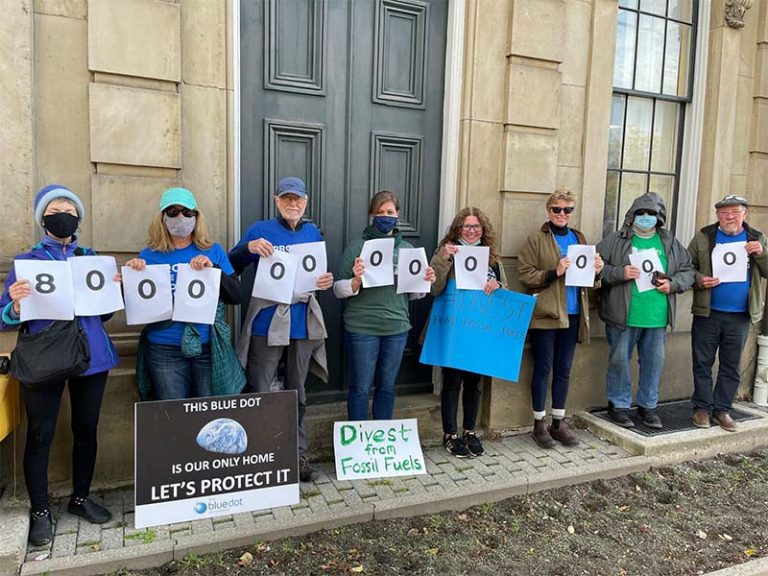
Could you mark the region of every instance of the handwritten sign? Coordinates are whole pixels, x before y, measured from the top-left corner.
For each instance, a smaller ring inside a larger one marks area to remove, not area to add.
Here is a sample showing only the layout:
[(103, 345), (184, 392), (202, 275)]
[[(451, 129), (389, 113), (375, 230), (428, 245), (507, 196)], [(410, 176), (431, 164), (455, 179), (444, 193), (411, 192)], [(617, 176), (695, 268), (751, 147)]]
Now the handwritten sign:
[(410, 476), (418, 474), (426, 474), (426, 466), (419, 439), (417, 419), (405, 419), (403, 420), (380, 420), (356, 422), (334, 422), (334, 448), (337, 479), (342, 480), (349, 480), (398, 476)]
[(454, 256), (454, 266), (457, 288), (467, 290), (483, 290), (488, 279), (489, 250), (489, 246), (459, 246), (457, 252)]
[(721, 283), (739, 282), (743, 282), (747, 280), (748, 266), (748, 255), (746, 251), (746, 241), (739, 242), (716, 244), (711, 253), (713, 276), (720, 279)]
[(386, 286), (394, 284), (394, 271), (393, 262), (394, 242), (394, 238), (379, 238), (365, 241), (361, 250), (360, 257), (363, 261), (365, 268), (362, 278), (362, 284), (364, 288)]
[(142, 527), (223, 516), (299, 503), (297, 408), (297, 396), (294, 390), (259, 395), (254, 394), (135, 403), (135, 527)]
[(447, 284), (445, 291), (434, 300), (430, 316), (428, 329), (420, 360), (424, 364), (449, 367), (473, 372), (512, 381), (518, 380), (526, 335), (535, 304), (535, 297), (499, 288), (488, 297), (482, 292), (457, 290), (455, 282), (452, 278)]
[(74, 299), (71, 269), (68, 261), (14, 260), (14, 267), (17, 279), (25, 279), (29, 281), (31, 290), (30, 295), (20, 301), (20, 318), (22, 322), (39, 319), (44, 320), (72, 320), (74, 316)]
[(170, 274), (170, 266), (166, 264), (148, 265), (141, 271), (136, 271), (126, 266), (121, 268), (124, 288), (126, 312), (126, 324), (132, 325), (157, 322), (171, 319), (173, 311), (173, 299)]
[(75, 316), (98, 316), (111, 313), (123, 309), (124, 305), (119, 283), (113, 280), (117, 273), (117, 268), (115, 258), (111, 256), (81, 256), (68, 259), (72, 272)]

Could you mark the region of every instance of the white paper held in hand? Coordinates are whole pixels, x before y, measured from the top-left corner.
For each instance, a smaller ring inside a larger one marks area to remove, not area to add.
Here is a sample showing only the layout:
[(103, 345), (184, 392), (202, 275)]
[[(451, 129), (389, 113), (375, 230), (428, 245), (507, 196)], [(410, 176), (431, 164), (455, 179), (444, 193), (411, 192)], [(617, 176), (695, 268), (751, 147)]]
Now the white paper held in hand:
[(393, 262), (394, 242), (394, 238), (379, 238), (365, 241), (361, 250), (360, 257), (363, 261), (365, 269), (362, 278), (362, 286), (365, 288), (394, 285), (394, 267)]
[(596, 253), (594, 245), (568, 245), (567, 257), (571, 263), (565, 274), (565, 282), (566, 286), (586, 287), (592, 287), (595, 282), (595, 257)]
[(711, 257), (712, 261), (712, 272), (714, 277), (719, 279), (721, 283), (743, 282), (747, 280), (748, 266), (748, 255), (746, 251), (746, 241), (739, 242), (716, 244), (712, 251)]
[(136, 271), (126, 266), (121, 267), (125, 299), (126, 321), (128, 325), (133, 325), (158, 322), (171, 319), (173, 312), (173, 300), (170, 271), (170, 266), (166, 264), (158, 264), (156, 265), (148, 265), (141, 271)]
[(407, 249), (403, 248), (399, 250), (398, 255), (397, 294), (408, 293), (416, 293), (420, 294), (429, 293), (432, 284), (424, 279), (428, 265), (426, 253), (423, 247)]
[(629, 254), (629, 259), (631, 264), (640, 269), (640, 276), (635, 280), (638, 288), (638, 292), (643, 292), (656, 289), (652, 282), (653, 271), (665, 272), (664, 271), (656, 249), (649, 249), (641, 250)]
[(458, 289), (477, 290), (483, 290), (488, 280), (489, 246), (467, 246), (459, 245), (454, 256), (454, 267), (456, 279), (456, 285)]
[(260, 257), (253, 287), (252, 296), (284, 304), (290, 304), (292, 300), (297, 269), (297, 257), (287, 252), (276, 249), (270, 257)]

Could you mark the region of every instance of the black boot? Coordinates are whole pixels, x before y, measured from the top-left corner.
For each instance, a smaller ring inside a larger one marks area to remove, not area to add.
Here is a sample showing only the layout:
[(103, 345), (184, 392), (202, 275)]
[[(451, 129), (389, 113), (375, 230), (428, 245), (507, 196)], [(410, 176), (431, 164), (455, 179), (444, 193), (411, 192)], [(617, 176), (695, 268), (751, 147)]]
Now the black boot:
[(535, 419), (532, 434), (534, 440), (539, 447), (545, 449), (553, 448), (554, 442), (547, 428), (546, 420), (542, 419)]
[(629, 416), (629, 410), (624, 408), (616, 408), (610, 401), (607, 412), (609, 417), (613, 422), (622, 427), (629, 428), (634, 427), (634, 423)]
[(52, 541), (53, 535), (53, 529), (51, 512), (47, 509), (42, 511), (30, 512), (30, 527), (28, 540), (31, 545), (35, 547), (47, 546)]
[(643, 424), (647, 427), (655, 429), (661, 429), (663, 425), (661, 420), (657, 413), (655, 408), (648, 408), (638, 407), (638, 414), (641, 419)]
[(72, 496), (68, 505), (68, 513), (79, 516), (94, 524), (103, 524), (111, 520), (112, 516), (111, 512), (104, 507), (88, 498), (78, 497)]

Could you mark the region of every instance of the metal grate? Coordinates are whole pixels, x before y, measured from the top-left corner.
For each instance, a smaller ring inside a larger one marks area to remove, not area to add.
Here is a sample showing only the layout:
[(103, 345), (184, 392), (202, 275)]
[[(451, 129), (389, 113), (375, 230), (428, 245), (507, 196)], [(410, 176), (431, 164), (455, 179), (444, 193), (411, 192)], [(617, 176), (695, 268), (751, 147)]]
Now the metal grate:
[[(636, 407), (629, 410), (629, 416), (635, 424), (635, 428), (626, 428), (642, 436), (650, 437), (688, 430), (699, 429), (692, 423), (693, 404), (688, 400), (660, 403), (657, 407), (657, 413), (662, 421), (663, 427), (659, 429), (649, 428), (642, 424)], [(757, 416), (742, 411), (736, 408), (732, 408), (729, 413), (735, 422), (757, 419)], [(607, 421), (612, 422), (607, 413), (607, 409), (600, 409), (592, 412), (592, 414)]]

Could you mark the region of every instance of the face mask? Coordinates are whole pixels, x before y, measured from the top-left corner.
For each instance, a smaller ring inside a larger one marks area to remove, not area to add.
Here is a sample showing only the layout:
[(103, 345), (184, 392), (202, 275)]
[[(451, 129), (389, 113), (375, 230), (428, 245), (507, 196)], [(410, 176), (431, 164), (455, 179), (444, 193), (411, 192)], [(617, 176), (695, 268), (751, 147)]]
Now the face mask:
[(466, 246), (480, 246), (482, 238), (478, 238), (477, 240), (473, 242), (469, 242), (460, 237), (458, 239), (459, 244)]
[(635, 216), (634, 221), (635, 226), (642, 230), (648, 230), (654, 227), (657, 223), (657, 216), (651, 215), (639, 215)]
[(397, 223), (397, 217), (393, 216), (374, 216), (373, 221), (374, 226), (382, 233), (387, 234), (391, 232), (395, 227)]
[(72, 236), (77, 230), (79, 223), (79, 217), (64, 212), (43, 216), (43, 226), (53, 236), (64, 239)]
[(180, 214), (175, 217), (163, 216), (163, 221), (169, 233), (175, 237), (184, 238), (190, 235), (194, 231), (196, 224), (196, 217), (186, 217)]

